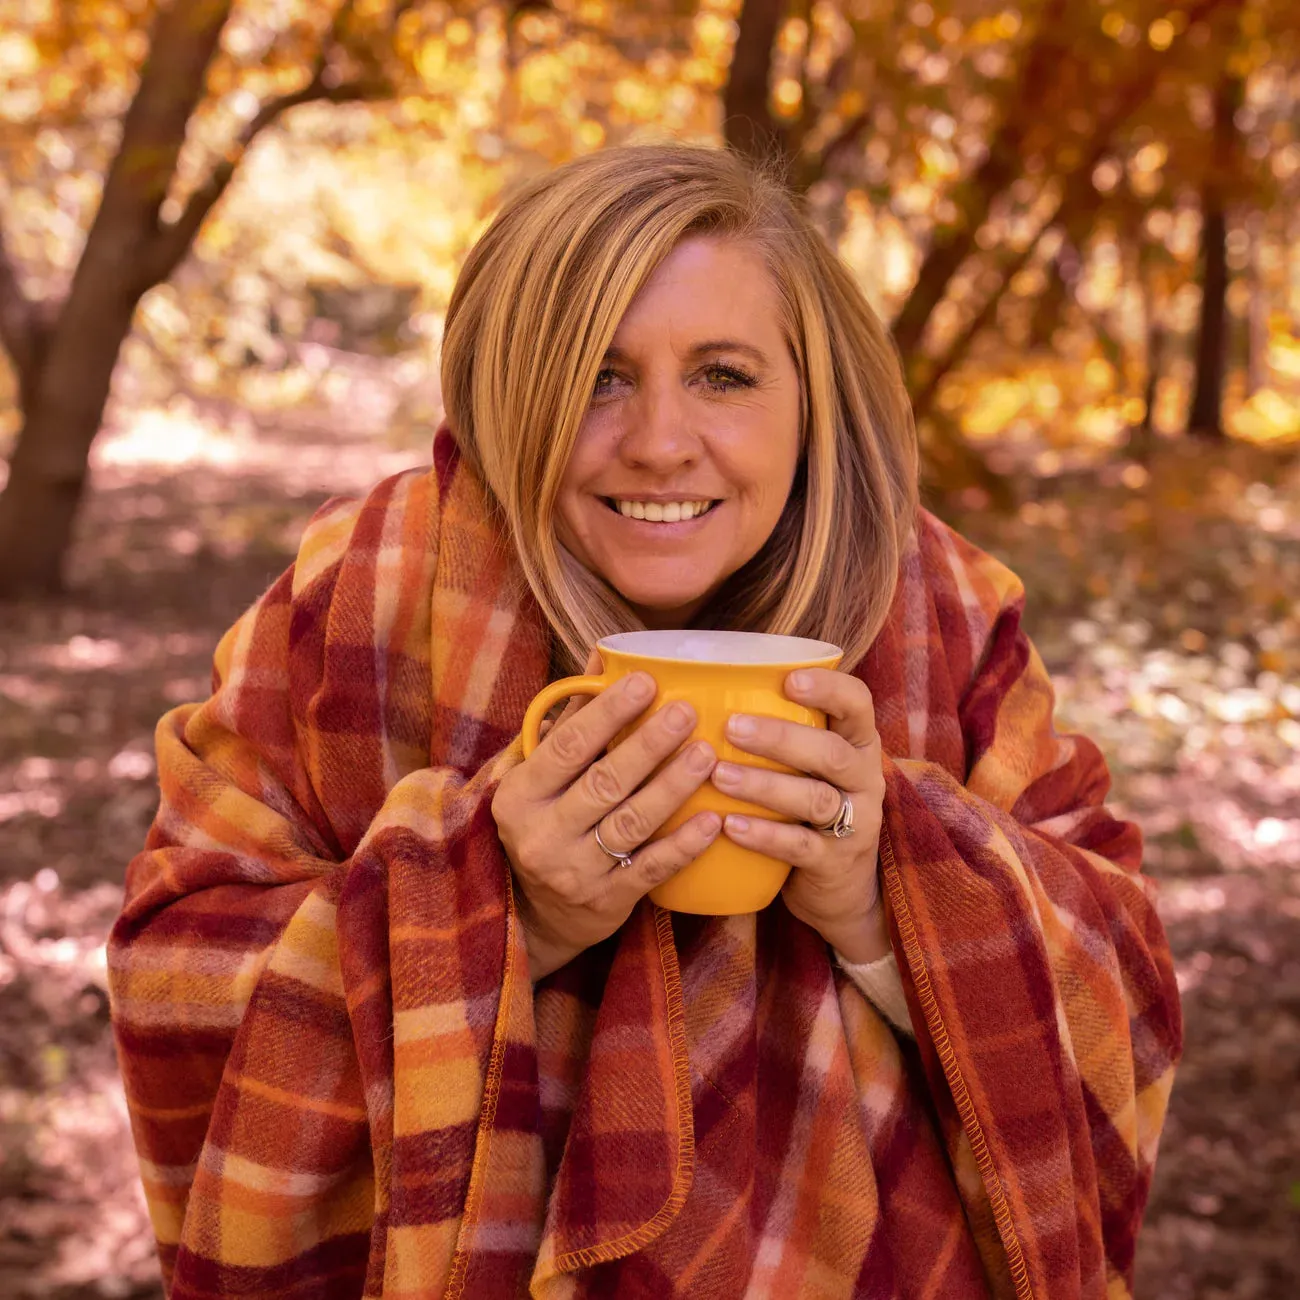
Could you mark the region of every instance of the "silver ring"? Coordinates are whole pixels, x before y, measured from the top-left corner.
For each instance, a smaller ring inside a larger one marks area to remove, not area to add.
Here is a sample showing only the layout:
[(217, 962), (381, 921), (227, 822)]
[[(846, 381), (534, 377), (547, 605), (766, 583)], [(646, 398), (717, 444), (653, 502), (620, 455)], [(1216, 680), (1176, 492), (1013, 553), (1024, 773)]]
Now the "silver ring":
[(625, 868), (632, 866), (632, 855), (618, 853), (606, 846), (601, 837), (599, 823), (594, 827), (595, 838), (598, 845), (605, 853), (616, 860), (618, 867)]
[(810, 827), (822, 834), (839, 838), (845, 838), (855, 833), (853, 822), (853, 808), (851, 800), (847, 794), (841, 791), (842, 803), (836, 815), (830, 822), (823, 826)]

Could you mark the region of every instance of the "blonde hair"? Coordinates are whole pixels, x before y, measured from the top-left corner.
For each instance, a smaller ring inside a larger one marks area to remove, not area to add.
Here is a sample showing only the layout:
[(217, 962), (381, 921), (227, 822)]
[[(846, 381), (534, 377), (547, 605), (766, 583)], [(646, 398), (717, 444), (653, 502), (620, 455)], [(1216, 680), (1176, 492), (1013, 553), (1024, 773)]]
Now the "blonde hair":
[(895, 346), (848, 271), (770, 173), (728, 150), (685, 145), (633, 145), (607, 149), (570, 162), (524, 184), (505, 203), (466, 259), (448, 307), (441, 370), (447, 421), (465, 458), (486, 487), (494, 524), (514, 545), (523, 575), (560, 641), (554, 665), (562, 675), (580, 671), (599, 638), (645, 626), (618, 592), (576, 560), (556, 539), (554, 505), (605, 354), (624, 313), (661, 261), (686, 237), (707, 236), (744, 242), (761, 253), (777, 291), (802, 394), (801, 454), (787, 506), (766, 543), (698, 612), (691, 625), (807, 636), (843, 647), (842, 670), (857, 666), (887, 619), (898, 581), (900, 560), (917, 517), (919, 464), (916, 432)]

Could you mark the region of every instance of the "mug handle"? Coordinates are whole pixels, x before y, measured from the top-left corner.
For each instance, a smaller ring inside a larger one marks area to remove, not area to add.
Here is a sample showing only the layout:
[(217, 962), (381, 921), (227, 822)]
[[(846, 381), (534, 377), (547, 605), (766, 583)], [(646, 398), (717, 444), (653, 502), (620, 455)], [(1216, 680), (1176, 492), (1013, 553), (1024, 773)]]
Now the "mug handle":
[(614, 678), (606, 675), (583, 675), (563, 678), (548, 684), (533, 700), (527, 708), (521, 728), (524, 759), (530, 757), (540, 742), (540, 725), (547, 711), (560, 699), (573, 695), (595, 695), (614, 683)]

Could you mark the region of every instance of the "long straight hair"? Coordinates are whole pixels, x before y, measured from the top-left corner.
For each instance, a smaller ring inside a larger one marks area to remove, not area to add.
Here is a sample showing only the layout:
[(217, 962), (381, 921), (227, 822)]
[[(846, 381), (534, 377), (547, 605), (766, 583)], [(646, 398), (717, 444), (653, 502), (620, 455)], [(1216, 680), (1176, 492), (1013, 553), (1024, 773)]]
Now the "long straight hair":
[(625, 312), (658, 265), (687, 237), (703, 236), (741, 242), (760, 253), (777, 291), (785, 336), (798, 372), (802, 399), (799, 463), (784, 511), (766, 542), (699, 610), (690, 625), (813, 637), (842, 646), (844, 671), (858, 665), (888, 617), (898, 581), (900, 560), (917, 519), (919, 462), (915, 427), (895, 345), (848, 271), (772, 173), (729, 150), (686, 145), (632, 145), (598, 151), (530, 180), (509, 197), (467, 257), (450, 301), (444, 331), (441, 371), (446, 418), (463, 456), (482, 481), (496, 528), (513, 543), (524, 578), (558, 638), (554, 667), (563, 675), (581, 671), (591, 648), (604, 636), (645, 627), (618, 591), (580, 563), (557, 539), (553, 520), (560, 487), (608, 347)]

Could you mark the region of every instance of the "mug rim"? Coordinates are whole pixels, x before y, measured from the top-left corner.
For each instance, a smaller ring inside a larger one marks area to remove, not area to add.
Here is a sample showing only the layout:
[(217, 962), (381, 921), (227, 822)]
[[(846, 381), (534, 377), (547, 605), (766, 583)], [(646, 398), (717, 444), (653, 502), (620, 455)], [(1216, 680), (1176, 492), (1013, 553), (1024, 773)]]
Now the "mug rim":
[(775, 658), (744, 661), (740, 666), (770, 666), (794, 662), (816, 664), (843, 656), (843, 649), (827, 641), (786, 634), (757, 633), (743, 630), (692, 628), (666, 629), (644, 629), (611, 634), (598, 640), (595, 647), (616, 654), (631, 655), (649, 661), (707, 667), (738, 667), (737, 662), (729, 659), (697, 659), (650, 652), (624, 644), (633, 638), (674, 635), (678, 636), (720, 634), (727, 637), (751, 638), (756, 642), (776, 637), (785, 642), (796, 643), (796, 649), (783, 651)]

